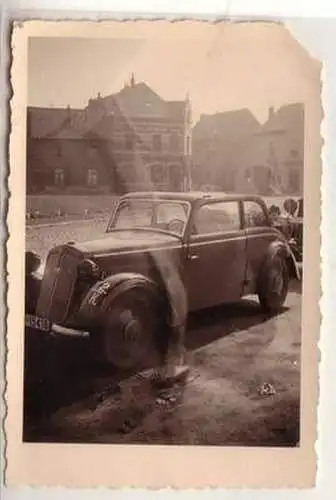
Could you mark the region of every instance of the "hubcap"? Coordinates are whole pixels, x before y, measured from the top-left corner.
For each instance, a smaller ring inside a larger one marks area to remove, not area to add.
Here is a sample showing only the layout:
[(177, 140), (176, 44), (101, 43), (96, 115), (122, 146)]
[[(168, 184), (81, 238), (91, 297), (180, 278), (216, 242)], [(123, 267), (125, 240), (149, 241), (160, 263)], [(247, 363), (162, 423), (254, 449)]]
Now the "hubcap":
[(138, 342), (141, 336), (142, 331), (141, 324), (138, 319), (132, 318), (123, 326), (123, 334), (124, 340), (128, 343), (134, 343)]
[(153, 340), (157, 332), (160, 317), (153, 306), (153, 302), (148, 301), (148, 297), (133, 292), (119, 298), (118, 303), (111, 304), (106, 325), (105, 344), (106, 353), (109, 360), (118, 366), (126, 368), (130, 367), (138, 362), (146, 361), (154, 347)]

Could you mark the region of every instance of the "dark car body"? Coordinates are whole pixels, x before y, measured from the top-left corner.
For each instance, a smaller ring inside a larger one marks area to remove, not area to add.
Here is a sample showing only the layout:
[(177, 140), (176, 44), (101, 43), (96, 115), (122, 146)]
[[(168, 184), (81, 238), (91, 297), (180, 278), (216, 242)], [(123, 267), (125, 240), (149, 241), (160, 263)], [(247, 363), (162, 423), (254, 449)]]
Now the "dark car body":
[[(113, 213), (106, 232), (100, 239), (77, 243), (71, 242), (54, 248), (48, 253), (35, 313), (37, 317), (47, 319), (52, 325), (53, 331), (62, 334), (90, 334), (93, 324), (98, 321), (100, 311), (99, 306), (125, 278), (130, 282), (135, 275), (159, 284), (161, 290), (168, 289), (172, 270), (183, 285), (188, 312), (230, 302), (234, 302), (246, 295), (258, 293), (261, 271), (270, 257), (280, 254), (293, 276), (298, 277), (298, 271), (295, 259), (283, 234), (272, 225), (265, 202), (260, 197), (222, 194), (184, 193), (131, 193), (122, 197)], [(141, 207), (134, 216), (151, 217), (151, 222), (147, 227), (143, 221), (140, 226), (130, 223), (130, 227), (118, 227), (119, 218), (132, 206)], [(159, 213), (159, 209), (166, 214), (173, 214), (173, 220), (167, 222)]]

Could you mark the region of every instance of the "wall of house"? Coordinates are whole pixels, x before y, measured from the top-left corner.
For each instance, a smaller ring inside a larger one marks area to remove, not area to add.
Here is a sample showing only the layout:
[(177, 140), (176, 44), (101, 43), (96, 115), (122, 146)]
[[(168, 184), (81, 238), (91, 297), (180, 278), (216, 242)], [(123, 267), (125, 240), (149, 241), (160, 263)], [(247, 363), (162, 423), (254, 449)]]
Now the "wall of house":
[(102, 148), (93, 148), (89, 141), (81, 140), (49, 139), (30, 139), (28, 142), (27, 165), (27, 188), (28, 192), (48, 190), (59, 190), (76, 188), (84, 188), (92, 190), (103, 187), (113, 191), (114, 189), (112, 171), (112, 163), (102, 155)]
[(155, 151), (136, 146), (132, 149), (126, 149), (125, 137), (114, 137), (110, 140), (95, 140), (94, 146), (89, 140), (39, 139), (28, 139), (27, 166), (27, 192), (37, 192), (45, 190), (70, 190), (76, 187), (93, 191), (98, 189), (109, 190), (116, 193), (138, 189), (175, 189), (179, 190), (183, 188), (185, 162), (183, 153), (173, 153), (169, 151)]
[[(27, 166), (28, 190), (32, 192), (37, 191), (81, 188), (91, 190), (107, 189), (117, 193), (136, 189), (183, 189), (187, 175), (192, 146), (191, 139), (191, 108), (190, 101), (165, 102), (143, 83), (135, 86), (134, 82), (119, 93), (120, 102), (112, 95), (105, 98), (90, 99), (86, 108), (82, 110), (62, 109), (62, 116), (53, 127), (48, 128), (49, 134), (48, 138), (43, 138), (47, 124), (55, 118), (52, 109), (31, 108), (28, 113)], [(135, 116), (127, 116), (131, 109)], [(122, 106), (127, 103), (125, 113)], [(41, 116), (45, 121), (41, 127)]]
[[(194, 183), (197, 187), (208, 186), (225, 191), (244, 192), (263, 194), (267, 195), (272, 193), (301, 195), (303, 188), (304, 154), (304, 122), (303, 107), (299, 105), (290, 105), (280, 109), (277, 114), (271, 109), (269, 119), (265, 125), (254, 126), (252, 120), (250, 130), (244, 124), (249, 123), (247, 114), (243, 115), (240, 111), (236, 117), (233, 112), (228, 112), (224, 121), (228, 134), (217, 133), (204, 125), (200, 134), (200, 126), (196, 135), (193, 140)], [(240, 130), (237, 118), (240, 112), (242, 126)], [(228, 123), (231, 118), (234, 126), (231, 130)]]
[(304, 157), (303, 144), (294, 137), (289, 130), (281, 130), (274, 133), (262, 133), (241, 146), (242, 154), (239, 161), (242, 167), (240, 170), (240, 182), (242, 182), (242, 177), (250, 179), (250, 185), (254, 186), (255, 191), (265, 194), (273, 192), (281, 194), (293, 194), (298, 195), (302, 194), (303, 185)]

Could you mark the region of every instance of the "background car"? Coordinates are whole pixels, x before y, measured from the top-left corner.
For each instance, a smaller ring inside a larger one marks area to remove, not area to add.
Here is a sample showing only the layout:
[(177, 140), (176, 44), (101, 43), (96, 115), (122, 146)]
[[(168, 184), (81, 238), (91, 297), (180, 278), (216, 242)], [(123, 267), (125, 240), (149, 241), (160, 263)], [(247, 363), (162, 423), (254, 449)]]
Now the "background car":
[(283, 206), (284, 210), (280, 211), (280, 207), (273, 205), (270, 206), (269, 211), (272, 222), (273, 220), (273, 225), (283, 233), (287, 239), (290, 247), (298, 263), (302, 266), (303, 256), (303, 198), (296, 199), (290, 198), (285, 200)]

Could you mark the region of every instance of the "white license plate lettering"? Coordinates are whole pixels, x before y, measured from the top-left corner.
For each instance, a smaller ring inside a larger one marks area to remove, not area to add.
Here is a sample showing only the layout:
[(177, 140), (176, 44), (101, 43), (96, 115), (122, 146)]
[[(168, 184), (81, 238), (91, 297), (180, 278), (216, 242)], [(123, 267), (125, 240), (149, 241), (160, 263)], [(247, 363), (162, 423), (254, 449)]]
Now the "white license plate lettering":
[(98, 289), (94, 291), (92, 295), (89, 299), (89, 304), (93, 306), (97, 306), (101, 299), (102, 300), (108, 294), (110, 287), (110, 283), (103, 283)]
[(25, 318), (25, 326), (28, 327), (44, 331), (50, 331), (50, 327), (51, 325), (49, 320), (48, 319), (39, 317), (34, 315), (28, 314)]

